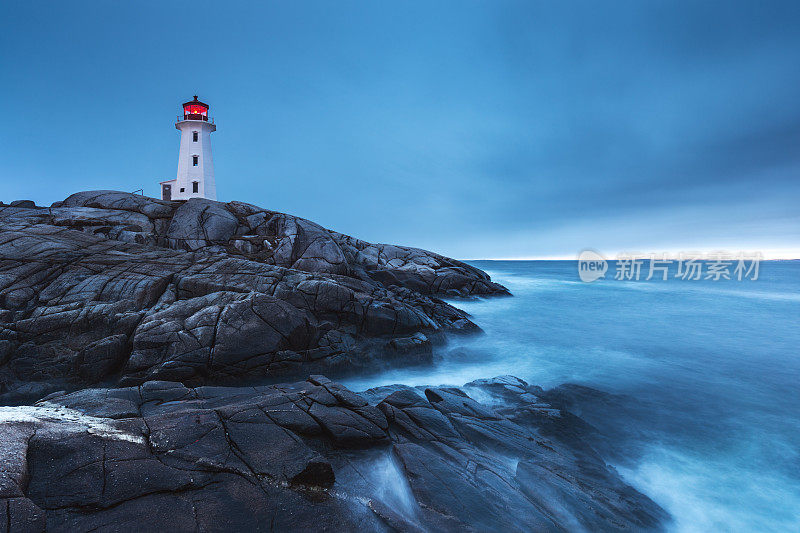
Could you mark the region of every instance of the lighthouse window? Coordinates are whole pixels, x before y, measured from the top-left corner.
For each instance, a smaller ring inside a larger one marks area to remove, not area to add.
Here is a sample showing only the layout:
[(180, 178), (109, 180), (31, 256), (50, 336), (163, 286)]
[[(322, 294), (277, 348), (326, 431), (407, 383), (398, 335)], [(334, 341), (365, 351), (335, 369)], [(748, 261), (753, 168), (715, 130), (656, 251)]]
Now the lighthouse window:
[(198, 164), (199, 156), (195, 156), (197, 155), (193, 156), (192, 157), (193, 166), (198, 166)]
[(192, 183), (192, 192), (194, 193), (198, 193), (198, 181), (197, 183), (196, 181)]
[(198, 133), (199, 132), (195, 131), (193, 133), (193, 142), (198, 142)]

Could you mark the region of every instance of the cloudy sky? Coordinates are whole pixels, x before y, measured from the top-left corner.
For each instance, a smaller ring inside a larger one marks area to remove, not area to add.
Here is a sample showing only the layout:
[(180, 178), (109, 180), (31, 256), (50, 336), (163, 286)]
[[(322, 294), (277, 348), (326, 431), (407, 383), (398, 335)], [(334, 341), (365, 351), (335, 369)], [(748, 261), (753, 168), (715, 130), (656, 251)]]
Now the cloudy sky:
[(219, 199), (240, 200), (309, 218), (334, 229), (370, 240), (421, 246), (462, 258), (572, 257), (588, 246), (602, 251), (759, 250), (771, 256), (800, 256), (800, 1), (527, 1), (315, 2), (140, 2), (3, 2), (0, 6), (0, 201), (29, 198), (46, 205), (79, 190), (112, 189), (159, 194), (158, 181), (175, 177), (179, 134), (173, 127), (179, 104), (196, 93), (209, 104), (219, 128), (212, 138)]

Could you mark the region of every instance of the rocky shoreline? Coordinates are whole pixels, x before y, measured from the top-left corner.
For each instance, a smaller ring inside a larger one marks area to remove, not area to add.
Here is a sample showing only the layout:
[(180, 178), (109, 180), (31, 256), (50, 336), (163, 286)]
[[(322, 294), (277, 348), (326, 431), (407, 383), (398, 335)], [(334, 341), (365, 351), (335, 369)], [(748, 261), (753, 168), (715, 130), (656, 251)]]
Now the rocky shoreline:
[[(458, 388), (392, 386), (356, 394), (320, 375), (302, 382), (258, 387), (187, 387), (175, 382), (147, 382), (140, 386), (53, 394), (31, 406), (0, 408), (4, 431), (0, 446), (4, 468), (0, 490), (13, 531), (43, 531), (133, 530), (142, 527), (173, 531), (221, 530), (446, 531), (483, 530), (525, 531), (658, 529), (666, 515), (656, 504), (623, 482), (582, 439), (580, 424), (536, 395), (545, 392), (512, 377), (483, 380)], [(478, 393), (497, 402), (494, 406), (474, 402), (464, 390)]]
[(239, 202), (163, 201), (115, 191), (80, 192), (47, 208), (25, 201), (0, 206), (0, 406), (0, 509), (6, 509), (0, 531), (158, 530), (397, 530), (402, 531), (659, 529), (668, 518), (662, 509), (627, 484), (603, 460), (592, 445), (590, 427), (539, 388), (512, 377), (483, 380), (459, 388), (391, 386), (355, 393), (329, 379), (369, 369), (432, 363), (433, 347), (451, 335), (480, 332), (467, 314), (439, 298), (510, 294), (482, 271), (461, 262), (416, 248), (370, 243), (328, 230), (310, 221)]

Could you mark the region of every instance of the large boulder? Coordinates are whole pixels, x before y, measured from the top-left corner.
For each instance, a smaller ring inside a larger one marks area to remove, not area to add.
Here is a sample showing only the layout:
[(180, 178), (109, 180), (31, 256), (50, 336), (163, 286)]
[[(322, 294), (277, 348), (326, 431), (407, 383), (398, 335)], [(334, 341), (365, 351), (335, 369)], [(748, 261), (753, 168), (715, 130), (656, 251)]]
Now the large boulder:
[(219, 246), (224, 247), (235, 234), (239, 226), (238, 221), (234, 215), (218, 202), (199, 198), (186, 201), (173, 213), (166, 233), (166, 237), (172, 246), (179, 249), (184, 248), (194, 251), (202, 248)]

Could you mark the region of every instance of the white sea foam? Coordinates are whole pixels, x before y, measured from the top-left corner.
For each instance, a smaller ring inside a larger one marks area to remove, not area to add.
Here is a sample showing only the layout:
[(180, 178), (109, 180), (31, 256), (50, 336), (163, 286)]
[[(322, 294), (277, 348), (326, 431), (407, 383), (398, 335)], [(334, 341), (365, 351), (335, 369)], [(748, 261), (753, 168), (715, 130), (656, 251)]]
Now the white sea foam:
[(624, 478), (662, 505), (675, 518), (670, 530), (683, 533), (705, 533), (711, 531), (748, 531), (773, 532), (800, 531), (800, 515), (797, 511), (800, 500), (800, 484), (787, 482), (785, 478), (766, 473), (760, 473), (746, 466), (737, 465), (737, 459), (724, 455), (715, 460), (704, 455), (699, 457), (686, 454), (672, 448), (653, 446), (635, 469), (617, 467)]
[(384, 504), (388, 505), (405, 517), (413, 520), (416, 515), (418, 507), (407, 479), (402, 473), (396, 461), (389, 453), (380, 457), (368, 472), (377, 488), (375, 494)]
[(49, 430), (67, 434), (85, 432), (96, 435), (103, 438), (122, 441), (126, 441), (138, 444), (144, 444), (143, 436), (125, 432), (111, 425), (109, 419), (88, 416), (76, 410), (52, 403), (43, 402), (34, 406), (0, 407), (0, 425), (11, 423), (45, 424)]

